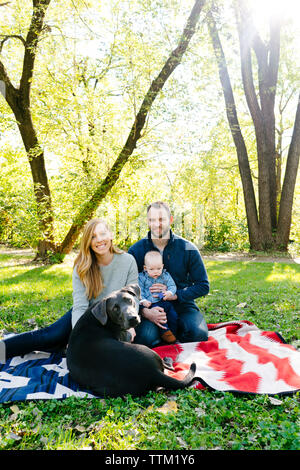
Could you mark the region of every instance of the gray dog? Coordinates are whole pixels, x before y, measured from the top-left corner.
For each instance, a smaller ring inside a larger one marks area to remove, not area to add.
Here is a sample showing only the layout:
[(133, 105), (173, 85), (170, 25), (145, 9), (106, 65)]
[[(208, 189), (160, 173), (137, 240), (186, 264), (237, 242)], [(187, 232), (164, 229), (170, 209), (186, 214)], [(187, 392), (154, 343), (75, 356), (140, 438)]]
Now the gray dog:
[(106, 298), (88, 309), (78, 321), (71, 333), (67, 350), (67, 365), (72, 378), (78, 383), (88, 389), (97, 396), (109, 396), (114, 397), (127, 395), (139, 396), (159, 387), (175, 390), (188, 386), (192, 382), (196, 368), (193, 362), (185, 379), (181, 381), (164, 374), (164, 368), (169, 368), (156, 352), (145, 346), (125, 342), (129, 340), (127, 329), (135, 327), (141, 322), (138, 314), (139, 308), (140, 289), (138, 285), (131, 285), (114, 292)]

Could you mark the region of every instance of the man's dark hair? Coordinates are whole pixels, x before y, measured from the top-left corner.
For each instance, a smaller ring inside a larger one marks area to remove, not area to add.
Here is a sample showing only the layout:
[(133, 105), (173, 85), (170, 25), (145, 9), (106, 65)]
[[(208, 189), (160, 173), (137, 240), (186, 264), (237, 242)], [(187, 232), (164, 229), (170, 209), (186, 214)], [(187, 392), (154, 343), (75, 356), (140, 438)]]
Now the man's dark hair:
[(157, 201), (152, 203), (147, 207), (147, 215), (149, 211), (152, 207), (158, 209), (159, 209), (163, 207), (167, 212), (169, 217), (171, 216), (171, 212), (169, 207), (167, 203), (161, 201)]

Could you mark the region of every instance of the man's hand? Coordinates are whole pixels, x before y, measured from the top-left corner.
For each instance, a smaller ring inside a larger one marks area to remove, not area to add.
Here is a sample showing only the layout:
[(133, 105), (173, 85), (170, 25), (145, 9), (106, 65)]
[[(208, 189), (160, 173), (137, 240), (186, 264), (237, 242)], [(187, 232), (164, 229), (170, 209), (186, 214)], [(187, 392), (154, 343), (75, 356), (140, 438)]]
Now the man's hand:
[(164, 328), (162, 329), (167, 329), (164, 325), (167, 321), (166, 314), (163, 308), (158, 306), (154, 307), (150, 308), (152, 309), (144, 308), (143, 311), (143, 316), (147, 319), (155, 324), (159, 327)]

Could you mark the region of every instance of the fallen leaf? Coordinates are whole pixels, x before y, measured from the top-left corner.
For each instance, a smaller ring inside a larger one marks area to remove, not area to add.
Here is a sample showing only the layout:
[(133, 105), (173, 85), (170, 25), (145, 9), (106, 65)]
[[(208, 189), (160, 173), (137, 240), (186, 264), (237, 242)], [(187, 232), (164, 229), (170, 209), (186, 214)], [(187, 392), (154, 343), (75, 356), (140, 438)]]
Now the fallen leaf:
[(9, 416), (9, 421), (13, 421), (17, 419), (18, 418), (18, 414), (16, 413), (13, 414)]
[(147, 410), (145, 410), (140, 413), (141, 415), (145, 414), (145, 413), (150, 411), (150, 412), (154, 411), (154, 407), (155, 406), (151, 405), (150, 406), (145, 409)]
[(277, 399), (272, 397), (269, 397), (269, 401), (272, 402), (270, 403), (277, 406), (283, 404), (283, 401)]
[(175, 414), (178, 410), (177, 403), (174, 401), (167, 401), (162, 407), (158, 408), (157, 407), (157, 411), (165, 414), (172, 412), (175, 412)]
[(84, 426), (78, 425), (73, 428), (80, 432), (85, 432), (86, 430), (86, 428)]
[(37, 416), (42, 415), (42, 411), (40, 410), (36, 407), (34, 409), (33, 407), (32, 413), (33, 415), (37, 417)]
[(42, 436), (40, 439), (40, 442), (44, 444), (47, 444), (48, 442), (48, 438), (46, 436)]
[(12, 405), (10, 408), (10, 409), (13, 413), (17, 415), (19, 412), (20, 414), (20, 410), (17, 405)]
[(185, 448), (189, 447), (188, 446), (186, 442), (180, 437), (176, 437), (176, 439), (181, 446)]
[(246, 304), (248, 303), (244, 302), (239, 304), (235, 307), (238, 308), (244, 308), (248, 305)]
[(22, 439), (22, 437), (12, 432), (10, 432), (7, 436), (7, 438), (12, 439), (17, 441)]
[(41, 427), (38, 423), (38, 425), (34, 427), (31, 431), (33, 434), (36, 434), (40, 432), (41, 428)]
[(196, 415), (199, 417), (202, 416), (206, 415), (206, 414), (205, 410), (199, 407), (200, 408), (195, 408)]
[(105, 425), (106, 424), (101, 421), (98, 421), (94, 422), (87, 427), (86, 431), (98, 431), (102, 429)]

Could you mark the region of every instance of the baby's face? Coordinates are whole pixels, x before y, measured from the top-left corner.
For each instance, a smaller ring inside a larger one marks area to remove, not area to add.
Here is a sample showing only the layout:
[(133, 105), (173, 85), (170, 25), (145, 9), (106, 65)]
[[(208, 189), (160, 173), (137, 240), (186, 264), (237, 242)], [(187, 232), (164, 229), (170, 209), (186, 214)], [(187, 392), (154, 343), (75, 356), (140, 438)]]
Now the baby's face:
[(163, 265), (162, 263), (157, 261), (153, 261), (153, 262), (147, 264), (149, 265), (145, 265), (144, 268), (146, 270), (150, 277), (155, 278), (159, 277), (162, 273), (163, 269)]

